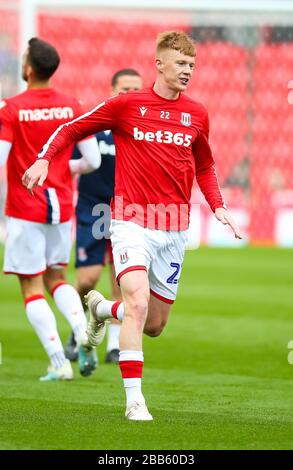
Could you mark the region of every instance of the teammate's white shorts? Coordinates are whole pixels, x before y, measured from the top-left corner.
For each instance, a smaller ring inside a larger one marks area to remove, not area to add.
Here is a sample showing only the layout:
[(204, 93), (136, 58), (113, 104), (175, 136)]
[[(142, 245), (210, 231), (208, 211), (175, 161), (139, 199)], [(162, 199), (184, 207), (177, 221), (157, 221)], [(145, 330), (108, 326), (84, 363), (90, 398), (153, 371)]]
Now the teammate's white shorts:
[(53, 225), (34, 222), (12, 217), (7, 217), (7, 238), (5, 246), (4, 261), (4, 272), (7, 274), (17, 274), (27, 276), (32, 276), (44, 273), (48, 267), (58, 268), (68, 264), (70, 258), (71, 244), (71, 221)]
[(129, 221), (112, 220), (110, 228), (112, 248), (117, 281), (126, 273), (135, 270), (146, 270), (148, 274), (151, 294), (163, 301), (169, 303), (173, 303), (176, 297), (187, 238), (187, 231), (165, 231), (146, 228)]

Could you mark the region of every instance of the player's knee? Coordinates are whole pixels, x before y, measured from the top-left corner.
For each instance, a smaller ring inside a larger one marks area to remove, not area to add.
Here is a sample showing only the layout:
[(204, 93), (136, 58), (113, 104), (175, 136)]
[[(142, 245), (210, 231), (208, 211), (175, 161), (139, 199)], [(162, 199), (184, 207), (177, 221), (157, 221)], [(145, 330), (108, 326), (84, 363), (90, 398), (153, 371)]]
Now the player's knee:
[(146, 327), (144, 330), (144, 332), (147, 336), (152, 337), (159, 337), (163, 330), (159, 325), (159, 327), (153, 326), (149, 326), (151, 327)]
[(96, 280), (91, 278), (86, 278), (88, 279), (79, 280), (77, 285), (77, 289), (80, 294), (83, 295), (87, 294), (89, 291), (94, 289), (95, 288)]
[(43, 277), (44, 283), (46, 288), (49, 293), (52, 293), (57, 285), (61, 284), (66, 282), (66, 278), (65, 271), (63, 268), (59, 269), (55, 269), (51, 267), (47, 269), (47, 270)]
[(148, 336), (152, 337), (156, 337), (160, 336), (163, 331), (166, 324), (166, 322), (162, 321), (159, 323), (153, 323), (145, 326), (144, 333)]
[(57, 282), (66, 281), (66, 271), (64, 267), (57, 266), (57, 264), (55, 268), (53, 264), (53, 266), (49, 267), (46, 272), (44, 276), (44, 278), (48, 280), (48, 282)]

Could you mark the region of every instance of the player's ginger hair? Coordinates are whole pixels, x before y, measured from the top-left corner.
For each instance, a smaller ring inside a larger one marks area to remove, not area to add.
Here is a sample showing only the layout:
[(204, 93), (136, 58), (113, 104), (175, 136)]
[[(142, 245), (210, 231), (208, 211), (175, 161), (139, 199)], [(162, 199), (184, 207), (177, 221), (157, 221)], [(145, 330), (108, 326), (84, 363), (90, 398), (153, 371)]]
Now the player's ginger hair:
[(185, 32), (175, 31), (166, 31), (159, 34), (157, 38), (156, 45), (156, 53), (159, 54), (163, 50), (167, 49), (171, 49), (176, 50), (188, 56), (195, 57), (196, 55), (195, 45), (191, 37), (188, 36)]

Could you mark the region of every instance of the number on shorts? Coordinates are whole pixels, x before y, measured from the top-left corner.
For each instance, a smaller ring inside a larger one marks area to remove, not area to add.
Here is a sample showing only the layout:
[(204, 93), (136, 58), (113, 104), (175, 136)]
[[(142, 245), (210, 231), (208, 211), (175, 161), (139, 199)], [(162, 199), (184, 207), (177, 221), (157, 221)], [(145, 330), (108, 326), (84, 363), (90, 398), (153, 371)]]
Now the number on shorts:
[(172, 263), (174, 262), (170, 263), (170, 266), (175, 269), (174, 273), (167, 279), (167, 283), (172, 284), (177, 284), (178, 282), (178, 278), (177, 278), (180, 268), (180, 264), (178, 263)]

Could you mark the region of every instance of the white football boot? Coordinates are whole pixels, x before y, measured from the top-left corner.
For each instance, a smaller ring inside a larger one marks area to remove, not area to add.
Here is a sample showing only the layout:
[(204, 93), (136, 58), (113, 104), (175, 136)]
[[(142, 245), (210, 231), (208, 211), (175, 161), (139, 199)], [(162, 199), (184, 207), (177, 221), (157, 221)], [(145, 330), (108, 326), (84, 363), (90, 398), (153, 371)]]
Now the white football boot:
[(88, 339), (88, 346), (95, 347), (102, 343), (105, 336), (107, 320), (109, 320), (108, 316), (102, 315), (99, 311), (99, 304), (105, 299), (102, 294), (95, 290), (90, 290), (88, 294), (84, 296), (85, 302), (88, 307), (90, 314), (89, 320), (86, 332)]
[(126, 409), (125, 416), (127, 419), (137, 421), (149, 421), (154, 420), (152, 416), (149, 412), (145, 403), (139, 403), (135, 401)]
[(72, 367), (70, 362), (67, 358), (62, 367), (58, 368), (58, 369), (51, 365), (48, 367), (47, 372), (48, 372), (46, 376), (43, 376), (38, 379), (43, 382), (43, 381), (72, 380), (73, 378), (73, 372)]

